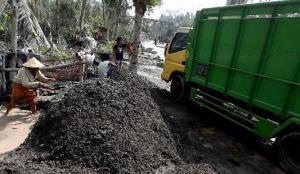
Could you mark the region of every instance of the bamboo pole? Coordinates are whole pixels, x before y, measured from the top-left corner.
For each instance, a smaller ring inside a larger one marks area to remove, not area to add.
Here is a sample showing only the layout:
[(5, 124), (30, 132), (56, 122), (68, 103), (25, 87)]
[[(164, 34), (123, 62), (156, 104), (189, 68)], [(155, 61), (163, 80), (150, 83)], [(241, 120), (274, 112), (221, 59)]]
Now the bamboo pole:
[[(73, 63), (60, 65), (50, 66), (41, 68), (40, 70), (45, 71), (52, 71), (58, 69), (65, 68), (70, 66), (81, 65), (88, 63), (89, 62), (77, 62)], [(6, 71), (4, 72), (16, 72), (21, 68), (2, 68), (1, 67), (0, 72)]]
[[(1, 74), (1, 83), (2, 81), (1, 86), (1, 92), (2, 94), (6, 94), (6, 82), (5, 71), (2, 71)], [(3, 58), (4, 61), (1, 63), (3, 63), (1, 68), (4, 69), (5, 69), (5, 63), (5, 58)]]
[(84, 77), (86, 65), (85, 64), (81, 64), (83, 65), (80, 65), (79, 77), (79, 81), (82, 82), (84, 81)]
[[(10, 58), (10, 66), (11, 68), (15, 68), (16, 67), (17, 53), (17, 40), (18, 32), (18, 9), (16, 0), (12, 0), (11, 2), (12, 12), (11, 29), (11, 49), (13, 53), (11, 57)], [(9, 74), (9, 80), (12, 82), (15, 76), (15, 72), (13, 71), (12, 70)]]

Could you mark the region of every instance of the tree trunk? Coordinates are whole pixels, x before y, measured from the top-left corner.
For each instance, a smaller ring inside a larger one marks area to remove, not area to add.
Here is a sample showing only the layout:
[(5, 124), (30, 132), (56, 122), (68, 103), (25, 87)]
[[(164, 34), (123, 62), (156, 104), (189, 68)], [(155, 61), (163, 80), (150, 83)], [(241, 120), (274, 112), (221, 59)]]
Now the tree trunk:
[(56, 0), (56, 24), (55, 28), (56, 32), (55, 31), (56, 37), (56, 43), (59, 43), (59, 20), (60, 16), (59, 5), (59, 0)]
[[(1, 94), (3, 97), (6, 93), (6, 80), (5, 71), (1, 71), (3, 72), (0, 72), (1, 76), (1, 82), (2, 80), (1, 85)], [(2, 69), (5, 69), (5, 57), (3, 56), (2, 64), (3, 63), (2, 65)]]
[(112, 38), (116, 38), (118, 34), (119, 21), (117, 21), (117, 23), (115, 25), (114, 37)]
[(115, 26), (113, 38), (115, 39), (117, 37), (118, 33), (118, 28), (120, 23), (120, 19), (122, 6), (122, 0), (118, 0), (120, 1), (117, 1), (116, 6), (116, 11), (115, 9), (116, 14), (115, 21)]
[(139, 48), (141, 41), (140, 42), (140, 37), (142, 30), (142, 23), (144, 15), (145, 14), (137, 13), (136, 13), (134, 18), (133, 35), (133, 54), (130, 60), (130, 64), (129, 69), (133, 71), (137, 71), (138, 58), (139, 52)]
[(147, 1), (141, 0), (133, 0), (134, 5), (135, 9), (135, 14), (133, 32), (133, 54), (130, 60), (129, 70), (136, 72), (137, 72), (138, 59), (139, 51), (139, 47), (141, 43), (140, 37), (142, 30), (142, 21), (145, 13), (147, 9)]
[(106, 22), (106, 13), (104, 0), (102, 0), (102, 16), (104, 23), (103, 23), (105, 26)]
[[(13, 53), (11, 57), (10, 58), (10, 68), (16, 68), (17, 52), (17, 46), (18, 24), (18, 11), (17, 4), (16, 0), (12, 0), (12, 12), (11, 29), (11, 49)], [(12, 82), (16, 74), (15, 72), (10, 72), (9, 74), (9, 78), (10, 82)]]
[(139, 46), (141, 42), (140, 39), (140, 37), (142, 29), (142, 22), (144, 14), (145, 13), (140, 13), (141, 9), (140, 11), (136, 6), (136, 11), (135, 15), (133, 31), (133, 54), (130, 60), (130, 64), (129, 69), (136, 72), (137, 70), (138, 59), (139, 51)]
[(83, 30), (84, 20), (85, 15), (86, 5), (88, 0), (82, 0), (81, 13), (80, 15), (79, 26), (81, 32)]
[(112, 37), (112, 16), (111, 7), (108, 7), (108, 11), (107, 14), (108, 12), (106, 21), (107, 23), (106, 22), (107, 31), (107, 37), (108, 41), (110, 41)]
[(38, 20), (37, 19), (33, 13), (32, 15), (32, 21), (35, 27), (36, 32), (35, 37), (40, 45), (38, 46), (42, 46), (46, 48), (50, 48), (51, 46), (47, 38), (44, 33), (44, 32), (41, 27)]

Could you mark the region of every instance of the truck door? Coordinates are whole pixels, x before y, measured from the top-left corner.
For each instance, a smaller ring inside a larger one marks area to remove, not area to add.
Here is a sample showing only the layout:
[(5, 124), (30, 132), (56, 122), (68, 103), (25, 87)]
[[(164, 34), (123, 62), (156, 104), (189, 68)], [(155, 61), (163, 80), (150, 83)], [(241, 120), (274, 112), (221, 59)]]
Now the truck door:
[(170, 61), (175, 63), (182, 64), (183, 61), (184, 63), (186, 56), (186, 50), (188, 38), (188, 33), (176, 33), (176, 34), (173, 39), (167, 51), (166, 52), (166, 61)]

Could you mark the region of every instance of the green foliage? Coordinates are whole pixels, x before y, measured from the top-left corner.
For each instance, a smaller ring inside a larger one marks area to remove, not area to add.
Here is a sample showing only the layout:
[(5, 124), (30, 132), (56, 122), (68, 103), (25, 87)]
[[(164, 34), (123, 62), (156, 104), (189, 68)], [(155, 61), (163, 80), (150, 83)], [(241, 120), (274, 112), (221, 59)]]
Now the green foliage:
[(73, 59), (74, 57), (74, 52), (69, 50), (55, 50), (54, 52), (53, 50), (49, 56), (51, 60), (56, 60), (69, 59)]
[(3, 13), (1, 17), (0, 18), (0, 30), (4, 30), (7, 29), (7, 24), (10, 20), (11, 18), (7, 13)]
[(143, 9), (143, 10), (145, 13), (147, 9), (148, 11), (152, 9), (152, 8), (161, 4), (162, 0), (133, 0), (133, 3), (136, 9)]
[(195, 15), (191, 13), (181, 14), (179, 14), (179, 15), (174, 12), (169, 12), (165, 14), (162, 14), (158, 21), (154, 22), (152, 25), (148, 24), (150, 26), (145, 25), (143, 29), (143, 31), (146, 35), (148, 38), (153, 40), (158, 37), (160, 41), (165, 42), (169, 41), (173, 36), (178, 28), (181, 27), (191, 27), (195, 17)]
[(7, 44), (4, 42), (0, 41), (0, 50), (7, 50), (8, 48), (7, 49)]
[(110, 54), (112, 53), (112, 49), (114, 44), (115, 43), (111, 41), (111, 42), (104, 43), (102, 44), (98, 44), (98, 46), (96, 48), (96, 53), (99, 53), (97, 54), (102, 53), (110, 53)]
[[(70, 50), (65, 50), (53, 49), (55, 50), (51, 50), (51, 52), (46, 56), (49, 57), (51, 61), (52, 60), (56, 61), (64, 59), (64, 60), (67, 59), (73, 59), (74, 57), (74, 51)], [(42, 54), (46, 52), (47, 50), (46, 48), (42, 47), (36, 47), (32, 49), (35, 51), (34, 52)]]
[(148, 0), (148, 5), (147, 3), (148, 7), (151, 7), (149, 8), (153, 7), (157, 6), (161, 4), (161, 0)]
[[(73, 33), (77, 30), (79, 30), (78, 23), (80, 17), (82, 0), (27, 0), (33, 12), (38, 19), (43, 29), (47, 30), (46, 34), (48, 38), (50, 32), (52, 34), (54, 42), (58, 42), (58, 38), (65, 37), (68, 41), (67, 33)], [(111, 39), (120, 34), (118, 33), (124, 30), (128, 30), (130, 24), (129, 17), (127, 13), (130, 8), (128, 0), (89, 0), (86, 6), (84, 21), (84, 25), (83, 26), (85, 31), (92, 34), (97, 32), (98, 28), (103, 27), (108, 28), (110, 32)]]
[(94, 30), (98, 28), (99, 26), (103, 26), (105, 25), (104, 22), (102, 11), (102, 6), (100, 2), (96, 1), (93, 2), (91, 2), (88, 7), (89, 11), (89, 16), (88, 14), (86, 18), (85, 18), (89, 24)]

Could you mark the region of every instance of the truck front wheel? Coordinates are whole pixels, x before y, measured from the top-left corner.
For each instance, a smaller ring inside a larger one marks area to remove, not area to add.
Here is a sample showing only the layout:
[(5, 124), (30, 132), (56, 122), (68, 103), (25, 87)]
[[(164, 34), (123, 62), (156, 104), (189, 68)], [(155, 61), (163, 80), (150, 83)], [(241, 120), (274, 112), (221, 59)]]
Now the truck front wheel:
[(184, 98), (185, 94), (185, 85), (184, 80), (182, 76), (183, 75), (178, 74), (174, 74), (176, 75), (173, 75), (171, 79), (170, 92), (172, 100), (178, 102), (176, 101), (180, 101)]
[(286, 135), (281, 138), (278, 143), (279, 161), (280, 165), (289, 173), (294, 174), (299, 174), (300, 172), (300, 133), (298, 132), (294, 132)]

